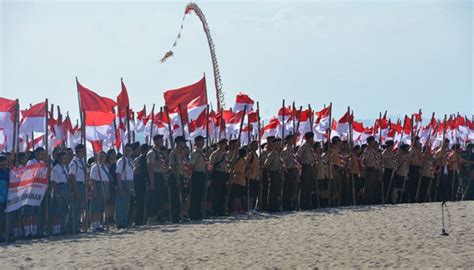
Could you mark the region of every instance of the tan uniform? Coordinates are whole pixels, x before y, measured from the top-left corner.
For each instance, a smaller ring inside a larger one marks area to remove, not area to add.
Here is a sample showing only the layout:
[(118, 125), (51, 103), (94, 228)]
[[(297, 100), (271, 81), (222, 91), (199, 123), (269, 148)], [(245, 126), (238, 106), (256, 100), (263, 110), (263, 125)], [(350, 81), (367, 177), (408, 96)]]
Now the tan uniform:
[(196, 149), (191, 153), (190, 158), (190, 164), (192, 165), (193, 169), (193, 171), (200, 172), (205, 172), (206, 170), (206, 163), (205, 156), (202, 150), (200, 149)]
[(419, 148), (413, 147), (410, 150), (410, 166), (417, 166), (421, 167), (423, 163), (423, 154), (420, 150)]
[(258, 155), (254, 152), (249, 152), (247, 155), (246, 160), (247, 166), (248, 178), (253, 180), (257, 180), (260, 178), (259, 175), (260, 166), (259, 161)]
[(237, 184), (242, 186), (246, 186), (246, 180), (245, 176), (246, 170), (247, 165), (244, 158), (241, 158), (235, 162), (233, 169), (233, 173), (232, 182), (233, 184)]
[(314, 163), (314, 159), (312, 145), (309, 144), (309, 143), (305, 143), (298, 149), (297, 154), (298, 159), (302, 165), (311, 165), (311, 167)]
[(285, 165), (281, 158), (281, 153), (274, 150), (269, 153), (264, 163), (264, 167), (268, 169), (270, 180), (268, 202), (268, 211), (272, 212), (279, 211), (280, 207), (281, 192), (282, 178), (282, 169)]
[(219, 149), (217, 149), (211, 154), (210, 159), (211, 164), (214, 170), (222, 172), (228, 173), (228, 168), (227, 164), (228, 164), (227, 156), (227, 152)]
[(148, 151), (146, 156), (148, 169), (149, 168), (153, 168), (153, 172), (158, 173), (163, 173), (167, 171), (167, 152), (160, 149), (153, 148)]

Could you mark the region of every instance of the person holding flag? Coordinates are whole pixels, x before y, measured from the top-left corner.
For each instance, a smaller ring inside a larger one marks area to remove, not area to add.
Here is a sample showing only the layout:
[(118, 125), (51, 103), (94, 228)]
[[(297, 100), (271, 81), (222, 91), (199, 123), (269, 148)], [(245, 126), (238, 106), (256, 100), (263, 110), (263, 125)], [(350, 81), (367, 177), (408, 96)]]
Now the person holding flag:
[(115, 208), (115, 220), (117, 229), (125, 228), (129, 226), (129, 218), (130, 202), (132, 195), (134, 191), (133, 185), (134, 177), (134, 164), (131, 156), (133, 152), (132, 144), (126, 144), (124, 147), (124, 152), (122, 157), (117, 161), (116, 166), (117, 186), (117, 190)]
[(69, 197), (68, 182), (69, 176), (67, 166), (67, 160), (66, 153), (63, 151), (58, 152), (56, 157), (57, 163), (53, 168), (51, 172), (52, 195), (53, 195), (52, 203), (51, 207), (52, 211), (52, 235), (60, 235), (65, 228), (65, 221), (64, 217), (68, 215), (68, 195)]

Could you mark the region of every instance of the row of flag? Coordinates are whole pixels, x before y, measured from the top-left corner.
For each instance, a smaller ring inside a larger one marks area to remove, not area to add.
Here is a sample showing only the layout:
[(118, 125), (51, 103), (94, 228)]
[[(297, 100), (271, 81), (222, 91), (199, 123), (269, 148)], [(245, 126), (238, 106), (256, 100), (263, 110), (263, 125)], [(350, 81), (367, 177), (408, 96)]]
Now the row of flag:
[(118, 149), (126, 143), (138, 141), (147, 142), (156, 134), (162, 134), (167, 140), (167, 145), (171, 146), (173, 138), (181, 135), (191, 140), (199, 135), (209, 138), (212, 143), (222, 138), (233, 139), (240, 139), (242, 146), (253, 140), (264, 142), (268, 136), (283, 137), (289, 134), (298, 134), (298, 144), (303, 142), (303, 134), (310, 131), (314, 132), (316, 141), (323, 141), (336, 136), (355, 144), (363, 144), (368, 136), (375, 136), (381, 144), (388, 139), (409, 144), (414, 136), (420, 136), (422, 144), (434, 146), (439, 145), (443, 137), (450, 139), (451, 143), (465, 144), (474, 141), (474, 125), (472, 119), (458, 114), (447, 116), (443, 119), (437, 119), (433, 113), (428, 123), (424, 123), (421, 110), (394, 121), (381, 113), (371, 126), (367, 126), (355, 120), (354, 114), (349, 108), (342, 117), (335, 119), (332, 114), (332, 104), (319, 110), (313, 110), (310, 106), (297, 108), (294, 104), (287, 106), (284, 102), (274, 117), (265, 122), (260, 119), (258, 104), (246, 94), (239, 93), (232, 108), (214, 111), (208, 104), (205, 76), (196, 83), (177, 89), (164, 91), (165, 106), (156, 109), (154, 104), (148, 114), (145, 106), (136, 113), (130, 106), (128, 91), (122, 79), (121, 90), (115, 100), (100, 95), (84, 86), (76, 79), (79, 102), (80, 120), (72, 121), (68, 114), (62, 115), (59, 107), (49, 106), (47, 100), (20, 111), (19, 101), (0, 98), (0, 151), (27, 151), (43, 145), (50, 151), (56, 146), (71, 147), (79, 143), (87, 143), (91, 153), (112, 148)]

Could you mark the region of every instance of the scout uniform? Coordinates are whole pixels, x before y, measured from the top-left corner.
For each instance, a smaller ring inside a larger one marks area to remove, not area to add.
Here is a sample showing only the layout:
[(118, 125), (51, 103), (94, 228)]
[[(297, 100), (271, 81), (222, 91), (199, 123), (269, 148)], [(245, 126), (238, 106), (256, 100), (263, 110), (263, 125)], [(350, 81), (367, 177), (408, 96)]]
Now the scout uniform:
[[(212, 166), (212, 177), (211, 175), (212, 183), (212, 196), (212, 211), (213, 215), (218, 216), (224, 215), (226, 207), (225, 203), (227, 188), (227, 182), (229, 178), (227, 152), (223, 149), (218, 149), (213, 152), (210, 157), (210, 162)], [(219, 143), (224, 143), (227, 141), (222, 141)]]
[(134, 172), (134, 164), (131, 158), (123, 156), (117, 162), (116, 170), (115, 174), (120, 174), (120, 178), (116, 181), (120, 182), (121, 190), (119, 189), (116, 195), (115, 212), (115, 221), (119, 229), (129, 226), (129, 211), (131, 196), (134, 190), (133, 188)]
[(68, 191), (68, 180), (69, 176), (68, 174), (67, 167), (63, 165), (57, 164), (52, 168), (50, 180), (53, 183), (54, 187), (53, 197), (51, 206), (52, 214), (59, 222), (57, 222), (52, 225), (52, 234), (57, 235), (61, 233), (61, 227), (66, 225), (65, 222), (65, 218), (68, 213), (68, 200), (69, 196)]
[(281, 158), (281, 154), (276, 150), (271, 151), (267, 157), (264, 163), (264, 167), (268, 170), (270, 180), (268, 200), (268, 212), (275, 212), (280, 210), (280, 206), (282, 181), (282, 168), (285, 169), (285, 164)]
[(284, 174), (283, 199), (283, 209), (287, 211), (295, 210), (296, 206), (292, 204), (294, 203), (295, 183), (297, 181), (298, 173), (297, 165), (296, 163), (294, 149), (292, 145), (288, 144), (282, 152), (281, 157), (284, 162), (286, 167), (286, 171)]
[[(147, 165), (147, 169), (152, 171), (153, 179), (147, 181), (154, 181), (155, 190), (151, 191), (148, 187), (148, 193), (146, 205), (147, 212), (146, 215), (148, 217), (164, 218), (162, 212), (166, 204), (167, 190), (165, 183), (165, 177), (168, 171), (168, 154), (167, 150), (162, 148), (160, 150), (154, 147), (148, 151), (146, 155)], [(147, 185), (150, 186), (150, 183)]]
[(195, 149), (190, 156), (190, 163), (193, 168), (191, 179), (190, 204), (189, 213), (189, 217), (193, 220), (202, 220), (202, 207), (204, 196), (204, 191), (207, 186), (206, 179), (207, 161), (202, 149)]
[(300, 185), (300, 206), (302, 210), (307, 210), (312, 208), (312, 198), (311, 198), (313, 182), (313, 166), (315, 162), (312, 144), (306, 142), (302, 145), (301, 145), (297, 152), (297, 156), (302, 168), (301, 170)]
[[(103, 164), (94, 163), (90, 170), (90, 179), (92, 182), (93, 187), (92, 198), (90, 207), (90, 211), (92, 215), (97, 214), (103, 214), (106, 206), (106, 202), (109, 196), (109, 188), (110, 174), (108, 168)], [(100, 222), (96, 221), (91, 223), (92, 229), (100, 229)]]

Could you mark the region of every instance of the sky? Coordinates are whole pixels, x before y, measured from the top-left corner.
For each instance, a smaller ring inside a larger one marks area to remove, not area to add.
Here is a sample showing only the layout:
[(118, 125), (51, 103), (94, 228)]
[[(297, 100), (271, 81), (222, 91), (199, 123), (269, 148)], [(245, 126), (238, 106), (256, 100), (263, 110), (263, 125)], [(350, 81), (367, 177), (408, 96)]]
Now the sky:
[[(262, 118), (267, 119), (274, 115), (284, 99), (288, 105), (295, 100), (297, 107), (310, 105), (317, 110), (332, 102), (336, 119), (350, 106), (357, 118), (368, 119), (378, 117), (379, 112), (387, 110), (389, 115), (410, 114), (422, 108), (427, 118), (433, 111), (440, 117), (446, 113), (474, 114), (473, 64), (474, 60), (473, 1), (407, 1), (347, 1), (197, 1), (206, 16), (216, 48), (227, 106), (233, 105), (236, 93), (244, 92), (260, 103)], [(1, 1), (1, 50), (0, 97), (19, 98), (22, 109), (49, 98), (49, 102), (61, 106), (62, 111), (69, 111), (72, 117), (78, 117), (78, 108), (75, 75), (83, 85), (104, 96), (115, 98), (120, 90), (120, 80), (122, 76), (128, 89), (132, 108), (139, 111), (145, 103), (150, 109), (152, 104), (163, 106), (163, 91), (187, 85), (197, 81), (206, 73), (209, 100), (216, 106), (212, 67), (207, 41), (200, 22), (195, 14), (186, 15), (182, 37), (173, 51), (175, 55), (162, 65), (158, 60), (170, 49), (179, 29), (187, 1)]]

